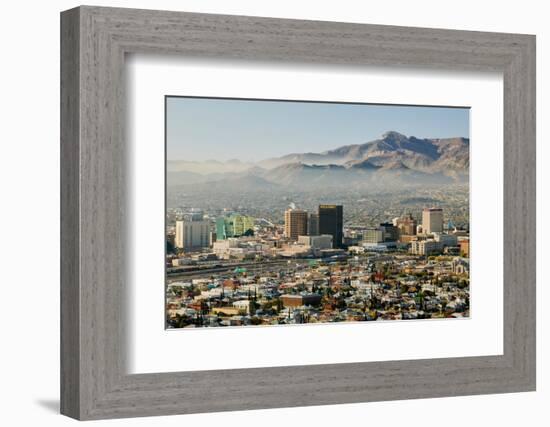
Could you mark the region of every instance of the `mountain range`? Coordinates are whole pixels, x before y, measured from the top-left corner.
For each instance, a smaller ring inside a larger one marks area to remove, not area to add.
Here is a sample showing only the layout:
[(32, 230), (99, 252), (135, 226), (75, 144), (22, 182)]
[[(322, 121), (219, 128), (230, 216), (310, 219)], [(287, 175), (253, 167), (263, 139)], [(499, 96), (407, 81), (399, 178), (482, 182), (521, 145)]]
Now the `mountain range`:
[(388, 131), (379, 138), (362, 144), (345, 145), (331, 150), (318, 153), (294, 153), (253, 163), (236, 160), (221, 162), (213, 160), (201, 162), (185, 161), (169, 161), (167, 167), (167, 186), (192, 186), (198, 190), (209, 188), (221, 189), (236, 186), (247, 191), (294, 187), (308, 189), (330, 186), (387, 185), (444, 184), (455, 182), (466, 182), (469, 174), (469, 139), (461, 137), (438, 139), (417, 138), (413, 136), (408, 137), (395, 131)]

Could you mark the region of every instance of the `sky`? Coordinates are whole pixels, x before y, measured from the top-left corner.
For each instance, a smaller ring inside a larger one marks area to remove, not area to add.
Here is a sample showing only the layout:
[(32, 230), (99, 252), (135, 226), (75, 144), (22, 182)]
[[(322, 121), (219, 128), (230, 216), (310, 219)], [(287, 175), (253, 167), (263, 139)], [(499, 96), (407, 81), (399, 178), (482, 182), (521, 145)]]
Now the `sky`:
[(213, 160), (224, 161), (235, 159), (242, 161), (257, 161), (291, 153), (320, 152), (351, 144), (361, 144), (378, 138), (384, 133), (391, 130), (419, 138), (469, 137), (469, 108), (406, 106), (395, 106), (371, 104), (324, 103), (285, 101), (243, 100), (203, 98), (169, 97), (166, 101), (166, 136), (168, 160), (185, 160), (196, 161)]

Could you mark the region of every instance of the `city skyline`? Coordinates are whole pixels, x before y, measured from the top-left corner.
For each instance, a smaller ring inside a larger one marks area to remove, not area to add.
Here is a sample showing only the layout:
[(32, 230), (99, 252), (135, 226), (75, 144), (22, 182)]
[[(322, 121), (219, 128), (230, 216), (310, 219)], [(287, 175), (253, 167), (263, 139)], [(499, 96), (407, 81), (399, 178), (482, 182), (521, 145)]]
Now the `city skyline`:
[[(300, 324), (335, 322), (459, 318), (469, 317), (470, 297), (469, 264), (469, 109), (455, 108), (194, 98), (167, 98), (165, 263), (166, 273), (166, 328), (186, 328)], [(182, 161), (182, 149), (190, 152)]]
[[(445, 223), (443, 209), (436, 207), (422, 208), (422, 222), (418, 224), (410, 213), (382, 223), (377, 227), (349, 228), (341, 220), (344, 205), (318, 205), (319, 229), (312, 234), (307, 224), (310, 213), (292, 206), (284, 213), (284, 228), (234, 212), (225, 212), (215, 220), (217, 234), (220, 226), (225, 228), (219, 240), (212, 232), (207, 243), (201, 233), (214, 218), (198, 210), (190, 212), (180, 211), (177, 215), (174, 248), (168, 251), (167, 260), (172, 267), (167, 268), (168, 278), (166, 292), (167, 328), (300, 324), (327, 322), (428, 319), (469, 317), (469, 231), (450, 227), (451, 221)], [(345, 236), (341, 245), (333, 238), (339, 235)], [(328, 234), (320, 229), (328, 227)]]

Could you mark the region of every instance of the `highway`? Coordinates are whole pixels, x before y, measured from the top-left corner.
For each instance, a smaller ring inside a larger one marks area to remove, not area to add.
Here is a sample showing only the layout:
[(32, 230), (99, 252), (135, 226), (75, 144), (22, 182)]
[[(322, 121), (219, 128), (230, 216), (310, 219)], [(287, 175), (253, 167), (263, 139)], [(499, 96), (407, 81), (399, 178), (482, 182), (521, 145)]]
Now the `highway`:
[(237, 264), (233, 263), (227, 265), (201, 269), (193, 269), (192, 271), (172, 272), (167, 274), (167, 282), (169, 283), (185, 279), (186, 280), (206, 277), (214, 274), (225, 273), (231, 273), (237, 268), (245, 268), (249, 274), (253, 274), (276, 270), (278, 271), (288, 267), (289, 268), (294, 268), (297, 264), (306, 265), (312, 260), (306, 259), (292, 259), (290, 260), (278, 260), (255, 262), (246, 262)]

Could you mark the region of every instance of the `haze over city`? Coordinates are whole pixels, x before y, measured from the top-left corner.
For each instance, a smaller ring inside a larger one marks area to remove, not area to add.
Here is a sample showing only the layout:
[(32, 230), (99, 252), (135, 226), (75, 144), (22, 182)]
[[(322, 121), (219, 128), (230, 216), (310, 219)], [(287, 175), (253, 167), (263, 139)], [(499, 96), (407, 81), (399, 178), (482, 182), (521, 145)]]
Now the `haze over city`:
[(167, 98), (167, 207), (166, 218), (167, 256), (167, 327), (176, 328), (452, 317), (469, 316), (469, 109), (455, 108), (184, 98)]

